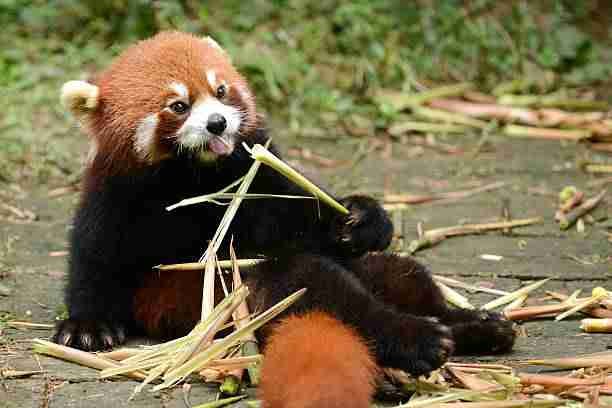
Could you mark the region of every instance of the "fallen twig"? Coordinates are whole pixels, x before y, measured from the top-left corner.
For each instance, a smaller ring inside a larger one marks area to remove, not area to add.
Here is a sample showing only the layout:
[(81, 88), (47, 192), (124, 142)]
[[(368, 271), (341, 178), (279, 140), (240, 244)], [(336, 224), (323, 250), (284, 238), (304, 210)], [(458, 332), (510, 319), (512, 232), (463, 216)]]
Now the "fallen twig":
[(589, 199), (584, 201), (583, 203), (576, 207), (566, 214), (560, 214), (559, 225), (562, 230), (566, 230), (572, 226), (579, 218), (590, 212), (599, 205), (608, 190), (602, 190), (599, 194)]
[(477, 224), (468, 224), (442, 228), (434, 229), (425, 232), (421, 238), (411, 241), (408, 248), (409, 253), (413, 253), (424, 248), (430, 247), (449, 237), (453, 236), (479, 234), (484, 232), (531, 225), (542, 222), (541, 216), (532, 218), (501, 222)]
[(426, 194), (422, 195), (414, 194), (386, 194), (384, 197), (384, 203), (420, 204), (433, 201), (446, 200), (457, 200), (466, 198), (484, 192), (492, 191), (506, 186), (507, 182), (497, 182), (471, 189), (449, 192), (433, 194)]

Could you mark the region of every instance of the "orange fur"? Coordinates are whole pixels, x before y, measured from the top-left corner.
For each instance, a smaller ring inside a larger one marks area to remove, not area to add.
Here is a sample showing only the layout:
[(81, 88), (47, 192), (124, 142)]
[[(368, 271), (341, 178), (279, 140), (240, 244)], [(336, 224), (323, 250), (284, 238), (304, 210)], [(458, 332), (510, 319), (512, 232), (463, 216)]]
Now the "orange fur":
[[(238, 73), (225, 53), (204, 39), (190, 34), (177, 32), (164, 32), (140, 42), (128, 48), (104, 71), (96, 77), (94, 83), (99, 89), (99, 99), (96, 107), (87, 117), (84, 123), (87, 130), (94, 139), (97, 147), (97, 162), (89, 169), (95, 178), (136, 168), (143, 164), (134, 152), (133, 137), (140, 121), (152, 114), (159, 114), (163, 109), (167, 100), (173, 93), (169, 85), (175, 81), (184, 84), (189, 91), (189, 97), (191, 104), (199, 97), (214, 94), (206, 78), (206, 72), (213, 69), (219, 82), (224, 81), (239, 102), (245, 118), (244, 129), (256, 128), (258, 120), (254, 98), (245, 79)], [(161, 160), (170, 154), (171, 140), (158, 140), (151, 153), (153, 161)], [(181, 124), (161, 117), (158, 128), (176, 128)]]
[(264, 408), (342, 408), (346, 407), (359, 408), (368, 408), (372, 397), (377, 369), (373, 358), (363, 339), (350, 328), (328, 314), (321, 312), (311, 312), (301, 316), (290, 316), (276, 326), (267, 344), (261, 373), (262, 377), (259, 392)]
[(142, 287), (137, 290), (134, 299), (134, 317), (141, 324), (148, 335), (157, 338), (167, 338), (168, 325), (177, 326), (184, 330), (190, 330), (199, 319), (200, 315), (202, 294), (202, 271), (183, 271), (173, 272), (165, 271), (163, 272), (149, 274)]

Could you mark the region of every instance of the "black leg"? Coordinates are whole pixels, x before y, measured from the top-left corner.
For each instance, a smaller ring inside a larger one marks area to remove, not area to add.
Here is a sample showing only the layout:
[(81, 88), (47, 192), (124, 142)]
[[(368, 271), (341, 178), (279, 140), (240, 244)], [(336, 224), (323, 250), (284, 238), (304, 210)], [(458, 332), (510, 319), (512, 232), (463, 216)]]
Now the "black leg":
[(384, 254), (370, 254), (360, 259), (352, 261), (349, 267), (367, 288), (383, 301), (393, 305), (405, 313), (410, 313), (422, 316), (434, 316), (440, 319), (442, 323), (451, 326), (457, 353), (470, 353), (503, 352), (510, 350), (514, 344), (515, 336), (512, 323), (506, 320), (500, 314), (490, 312), (459, 309), (448, 306), (439, 289), (435, 284), (428, 269), (411, 258)]
[[(252, 291), (251, 310), (261, 310), (269, 307), (295, 291), (304, 287), (308, 289), (305, 295), (293, 306), (289, 309), (289, 313), (301, 313), (311, 310), (322, 310), (334, 316), (343, 322), (353, 327), (366, 339), (373, 342), (373, 349), (380, 365), (400, 368), (416, 375), (427, 373), (443, 364), (452, 351), (453, 345), (450, 329), (432, 317), (419, 317), (398, 311), (395, 307), (387, 305), (374, 297), (353, 274), (337, 263), (328, 258), (318, 256), (300, 255), (287, 258), (278, 258), (260, 265), (246, 275), (245, 282)], [(265, 339), (267, 334), (264, 330), (259, 335)]]

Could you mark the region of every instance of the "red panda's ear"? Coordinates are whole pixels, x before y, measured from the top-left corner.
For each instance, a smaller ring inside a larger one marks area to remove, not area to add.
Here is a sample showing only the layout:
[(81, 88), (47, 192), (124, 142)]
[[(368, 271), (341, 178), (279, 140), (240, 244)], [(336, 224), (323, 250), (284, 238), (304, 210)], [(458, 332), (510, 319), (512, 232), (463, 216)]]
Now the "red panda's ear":
[(80, 118), (86, 116), (97, 107), (99, 98), (99, 89), (96, 85), (83, 81), (69, 81), (62, 86), (60, 99), (63, 106), (69, 109), (70, 111), (75, 117)]
[(214, 48), (215, 48), (220, 51), (225, 52), (222, 47), (218, 44), (218, 42), (211, 37), (210, 36), (206, 36), (202, 38), (204, 41)]
[(210, 36), (206, 36), (201, 39), (205, 42), (210, 46), (215, 49), (219, 51), (231, 61), (230, 55), (220, 46), (218, 42), (211, 37)]

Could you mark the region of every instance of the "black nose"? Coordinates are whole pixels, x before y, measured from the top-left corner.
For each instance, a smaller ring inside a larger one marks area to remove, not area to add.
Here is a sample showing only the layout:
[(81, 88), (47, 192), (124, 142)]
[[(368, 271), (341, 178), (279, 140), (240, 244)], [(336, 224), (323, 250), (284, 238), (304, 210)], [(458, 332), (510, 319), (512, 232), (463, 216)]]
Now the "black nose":
[(224, 116), (218, 113), (214, 113), (209, 116), (207, 122), (206, 129), (210, 132), (216, 135), (221, 135), (227, 126), (227, 122)]

